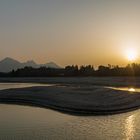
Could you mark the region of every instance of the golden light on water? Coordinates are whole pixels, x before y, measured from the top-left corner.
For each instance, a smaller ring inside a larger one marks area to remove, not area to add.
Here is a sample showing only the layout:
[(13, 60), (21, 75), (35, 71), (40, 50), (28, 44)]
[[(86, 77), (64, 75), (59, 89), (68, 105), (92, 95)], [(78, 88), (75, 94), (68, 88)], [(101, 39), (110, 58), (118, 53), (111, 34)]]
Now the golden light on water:
[(128, 117), (125, 122), (125, 131), (126, 139), (124, 140), (133, 140), (134, 138), (135, 126), (134, 128), (135, 124), (135, 115), (132, 115)]
[(107, 88), (115, 90), (126, 91), (128, 91), (130, 93), (140, 93), (140, 88), (136, 88), (130, 87), (131, 88), (127, 87), (107, 87)]
[(133, 92), (137, 91), (133, 88), (129, 88), (128, 91)]

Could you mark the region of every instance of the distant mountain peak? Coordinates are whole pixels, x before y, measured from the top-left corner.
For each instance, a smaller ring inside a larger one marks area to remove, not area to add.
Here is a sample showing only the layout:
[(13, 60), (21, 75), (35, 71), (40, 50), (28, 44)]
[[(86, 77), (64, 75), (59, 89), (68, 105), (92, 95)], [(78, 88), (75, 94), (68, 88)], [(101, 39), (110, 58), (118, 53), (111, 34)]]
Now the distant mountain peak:
[(36, 64), (36, 62), (32, 60), (29, 60), (24, 63), (27, 63)]
[(14, 59), (9, 57), (4, 58), (2, 61), (18, 61)]
[(62, 68), (59, 66), (54, 62), (49, 62), (45, 64), (40, 65), (43, 66), (51, 68)]
[(14, 60), (12, 58), (8, 57), (7, 57), (2, 60), (12, 60), (10, 59)]
[(24, 68), (26, 66), (30, 66), (36, 68), (43, 66), (50, 68), (62, 68), (56, 64), (57, 63), (51, 62), (44, 64), (37, 64), (35, 61), (31, 60), (27, 61), (23, 63), (20, 62), (12, 58), (8, 57), (7, 57), (5, 58), (4, 59), (0, 61), (0, 72), (9, 72), (13, 70), (16, 70), (20, 68)]
[(18, 64), (19, 66), (20, 62), (12, 58), (8, 57), (7, 57), (5, 58), (4, 59), (0, 61), (1, 64), (8, 64), (6, 65), (10, 64), (8, 65), (15, 64), (15, 65)]
[(57, 63), (51, 62), (46, 63), (49, 64), (55, 64)]

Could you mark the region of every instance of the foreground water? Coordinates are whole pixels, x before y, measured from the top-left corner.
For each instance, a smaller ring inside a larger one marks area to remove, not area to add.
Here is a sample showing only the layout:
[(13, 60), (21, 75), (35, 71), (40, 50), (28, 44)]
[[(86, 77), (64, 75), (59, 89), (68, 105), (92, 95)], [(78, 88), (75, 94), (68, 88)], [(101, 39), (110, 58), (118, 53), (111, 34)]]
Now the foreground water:
[(115, 140), (113, 139), (120, 140), (135, 140), (140, 138), (140, 111), (134, 111), (134, 112), (117, 115), (109, 116), (94, 116), (90, 117), (74, 116), (64, 114), (50, 110), (39, 108), (21, 106), (13, 105), (0, 105), (0, 139), (5, 140), (13, 139), (16, 140), (22, 140), (24, 139), (29, 140), (33, 139), (34, 140), (46, 140), (44, 139), (51, 140), (94, 140)]
[[(77, 140), (114, 140), (114, 139), (119, 140), (139, 140), (140, 136), (140, 110), (122, 114), (109, 116), (86, 116), (88, 117), (82, 116), (74, 116), (65, 114), (50, 110), (41, 108), (13, 105), (8, 105), (0, 104), (0, 139), (9, 140), (13, 139), (16, 140), (22, 140), (24, 139), (29, 140), (33, 139), (34, 140)], [(12, 83), (8, 85), (3, 83), (4, 84), (0, 84), (0, 89), (13, 88)], [(13, 84), (15, 88), (20, 87), (29, 87), (33, 85), (27, 84)]]
[(8, 89), (15, 88), (22, 88), (29, 87), (42, 86), (52, 86), (52, 84), (45, 84), (31, 83), (0, 83), (0, 90)]

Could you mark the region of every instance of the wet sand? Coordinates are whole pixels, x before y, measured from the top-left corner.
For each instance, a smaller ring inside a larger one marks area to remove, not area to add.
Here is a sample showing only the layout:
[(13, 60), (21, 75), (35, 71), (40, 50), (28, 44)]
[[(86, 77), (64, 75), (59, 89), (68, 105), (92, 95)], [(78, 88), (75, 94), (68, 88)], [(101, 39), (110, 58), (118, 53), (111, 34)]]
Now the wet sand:
[(29, 105), (34, 106), (48, 108), (67, 113), (77, 115), (109, 115), (114, 114), (121, 113), (137, 109), (140, 107), (140, 94), (138, 93), (131, 93), (127, 91), (122, 91), (105, 88), (104, 86), (97, 86), (90, 84), (91, 85), (81, 84), (70, 84), (69, 82), (69, 85), (63, 84), (60, 85), (62, 86), (56, 86), (44, 87), (45, 86), (32, 87), (15, 89), (11, 89), (1, 90), (0, 93), (0, 103)]

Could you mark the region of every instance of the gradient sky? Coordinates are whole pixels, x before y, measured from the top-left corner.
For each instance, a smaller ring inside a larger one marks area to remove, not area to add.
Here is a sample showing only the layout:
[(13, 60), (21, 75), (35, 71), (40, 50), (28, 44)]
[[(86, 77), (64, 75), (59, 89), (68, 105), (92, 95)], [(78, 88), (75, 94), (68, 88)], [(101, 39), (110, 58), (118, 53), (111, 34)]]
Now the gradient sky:
[[(140, 0), (0, 0), (0, 60), (8, 56), (17, 59), (22, 62), (28, 60), (34, 60), (38, 63), (45, 63), (51, 61), (55, 62), (62, 66), (70, 64), (92, 64), (96, 65), (103, 64), (105, 65), (109, 63), (112, 64), (126, 65), (128, 61), (125, 57), (125, 52), (128, 48), (133, 47), (139, 52), (140, 50)], [(136, 60), (139, 61), (139, 58)]]

